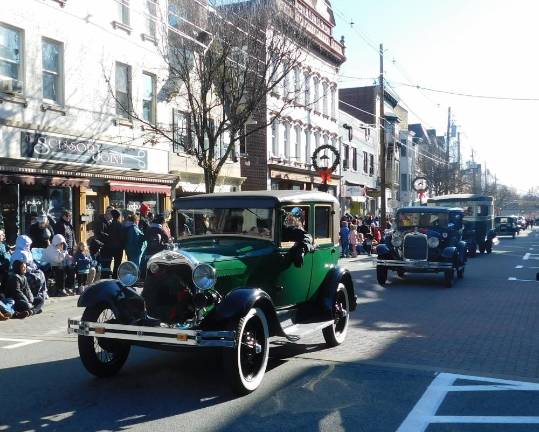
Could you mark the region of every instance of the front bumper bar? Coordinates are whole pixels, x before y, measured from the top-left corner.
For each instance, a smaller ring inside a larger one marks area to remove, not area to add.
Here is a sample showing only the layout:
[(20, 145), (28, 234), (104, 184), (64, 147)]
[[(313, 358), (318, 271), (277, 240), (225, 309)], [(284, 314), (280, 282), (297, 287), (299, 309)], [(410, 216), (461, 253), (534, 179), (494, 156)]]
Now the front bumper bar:
[(421, 261), (409, 260), (405, 261), (397, 260), (385, 260), (377, 259), (377, 265), (388, 267), (394, 267), (411, 269), (426, 270), (449, 270), (453, 268), (453, 264), (450, 262), (437, 262)]
[(68, 319), (68, 334), (75, 334), (83, 336), (90, 336), (98, 338), (106, 338), (124, 340), (128, 340), (136, 342), (148, 342), (182, 346), (201, 347), (215, 347), (234, 348), (236, 344), (234, 331), (215, 331), (187, 330), (165, 327), (155, 327), (92, 322)]

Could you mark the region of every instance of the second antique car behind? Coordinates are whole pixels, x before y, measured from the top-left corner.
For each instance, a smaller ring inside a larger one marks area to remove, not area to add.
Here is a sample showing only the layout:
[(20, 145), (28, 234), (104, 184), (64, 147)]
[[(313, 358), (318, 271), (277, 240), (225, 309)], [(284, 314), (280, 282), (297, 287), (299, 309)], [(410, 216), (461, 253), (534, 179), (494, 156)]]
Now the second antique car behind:
[(395, 229), (384, 238), (384, 242), (377, 247), (377, 280), (383, 286), (386, 282), (389, 270), (396, 271), (400, 277), (404, 277), (405, 273), (443, 273), (446, 286), (451, 287), (453, 283), (455, 272), (460, 279), (464, 276), (466, 257), (466, 244), (461, 238), (463, 226), (463, 211), (459, 209), (454, 209), (438, 207), (407, 207), (397, 210), (396, 214)]
[(178, 231), (181, 237), (173, 250), (160, 252), (149, 259), (142, 294), (129, 287), (138, 279), (138, 268), (132, 263), (123, 263), (119, 272), (119, 280), (104, 280), (93, 285), (80, 297), (78, 305), (86, 308), (81, 320), (69, 320), (69, 330), (77, 334), (81, 360), (88, 371), (98, 376), (108, 376), (119, 372), (127, 357), (132, 344), (163, 349), (190, 347), (222, 347), (225, 372), (234, 390), (241, 395), (255, 390), (262, 381), (267, 366), (270, 336), (279, 336), (294, 342), (314, 332), (322, 332), (328, 346), (338, 345), (345, 340), (351, 311), (357, 306), (350, 272), (338, 266), (339, 202), (331, 195), (317, 192), (273, 191), (201, 195), (177, 199), (174, 204)]

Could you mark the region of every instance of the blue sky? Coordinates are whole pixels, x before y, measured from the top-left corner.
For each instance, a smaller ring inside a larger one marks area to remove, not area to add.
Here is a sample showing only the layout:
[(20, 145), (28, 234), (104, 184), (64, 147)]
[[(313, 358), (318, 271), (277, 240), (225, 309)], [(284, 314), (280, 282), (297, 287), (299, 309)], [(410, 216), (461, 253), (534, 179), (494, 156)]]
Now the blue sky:
[[(370, 85), (378, 74), (378, 43), (384, 43), (386, 78), (406, 104), (414, 111), (410, 120), (423, 123), (428, 127), (435, 127), (440, 135), (445, 132), (448, 105), (452, 107), (456, 123), (461, 127), (464, 157), (469, 158), (473, 147), (477, 162), (486, 164), (489, 169), (497, 174), (499, 181), (525, 191), (539, 183), (536, 167), (539, 163), (539, 148), (536, 129), (539, 102), (498, 101), (445, 95), (403, 86), (399, 83), (410, 83), (432, 88), (481, 95), (539, 98), (539, 23), (539, 0), (454, 0), (450, 2), (427, 0), (379, 0), (375, 2), (363, 0), (331, 0), (338, 27), (333, 32), (337, 40), (344, 34), (348, 59), (341, 69), (342, 75), (367, 79), (342, 78), (340, 86)], [(361, 38), (362, 34), (374, 48)]]

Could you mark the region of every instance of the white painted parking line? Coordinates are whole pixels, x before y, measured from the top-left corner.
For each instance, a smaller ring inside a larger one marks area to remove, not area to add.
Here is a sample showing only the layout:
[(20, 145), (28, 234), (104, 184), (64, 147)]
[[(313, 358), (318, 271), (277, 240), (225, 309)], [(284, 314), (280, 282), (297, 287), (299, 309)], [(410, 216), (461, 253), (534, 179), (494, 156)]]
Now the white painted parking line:
[(530, 253), (526, 253), (523, 258), (523, 260), (529, 260), (530, 255), (531, 255)]
[[(539, 384), (523, 382), (444, 373), (439, 373), (400, 426), (397, 432), (424, 432), (432, 424), (527, 424), (539, 424), (539, 416), (437, 416), (436, 414), (440, 406), (450, 392), (483, 392), (510, 391), (539, 391)], [(479, 384), (454, 385), (458, 379), (469, 381), (477, 381)]]
[(521, 265), (518, 265), (514, 267), (517, 269), (521, 269), (525, 266)]
[(11, 338), (0, 338), (0, 341), (14, 342), (18, 342), (17, 343), (6, 346), (1, 347), (7, 349), (14, 349), (29, 345), (43, 341), (39, 340), (19, 339)]
[(536, 282), (535, 280), (519, 279), (521, 278), (512, 277), (508, 277), (508, 281), (512, 281), (525, 282)]

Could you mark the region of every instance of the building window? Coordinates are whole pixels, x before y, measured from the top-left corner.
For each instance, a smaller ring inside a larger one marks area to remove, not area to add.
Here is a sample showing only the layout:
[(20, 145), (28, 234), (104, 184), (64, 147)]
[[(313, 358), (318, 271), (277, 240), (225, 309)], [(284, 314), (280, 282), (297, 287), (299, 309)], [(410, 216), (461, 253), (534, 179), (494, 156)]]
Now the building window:
[(403, 192), (407, 192), (408, 190), (408, 180), (407, 182), (408, 175), (406, 174), (401, 174), (401, 189)]
[(279, 154), (279, 120), (275, 119), (272, 125), (272, 151), (273, 155), (278, 156)]
[(335, 87), (332, 87), (331, 90), (331, 117), (332, 119), (336, 119), (336, 91)]
[(349, 145), (345, 144), (344, 143), (343, 150), (344, 148), (343, 155), (343, 168), (344, 170), (348, 170), (349, 168), (349, 153), (350, 148)]
[(151, 37), (155, 39), (156, 37), (156, 28), (157, 6), (157, 0), (146, 0), (146, 34)]
[(316, 131), (314, 135), (315, 137), (315, 149), (317, 149), (320, 145), (320, 134), (317, 132)]
[(287, 160), (291, 159), (290, 158), (290, 125), (289, 123), (285, 123), (284, 138), (284, 155)]
[(46, 39), (42, 39), (42, 88), (43, 98), (58, 104), (62, 102), (61, 92), (62, 84), (62, 75), (61, 71), (62, 63), (62, 47), (60, 43)]
[(373, 154), (369, 154), (369, 175), (372, 176), (374, 175), (374, 156)]
[(312, 155), (311, 152), (311, 133), (307, 128), (304, 132), (305, 136), (305, 163), (307, 164), (311, 164), (312, 160), (311, 159)]
[(295, 152), (295, 158), (297, 162), (301, 162), (301, 135), (302, 135), (300, 126), (295, 126), (296, 143)]
[(352, 148), (352, 169), (355, 171), (357, 171), (357, 150), (356, 148)]
[(407, 157), (407, 149), (405, 144), (403, 143), (400, 148), (400, 153), (401, 157)]
[(119, 117), (129, 119), (131, 118), (132, 105), (131, 92), (131, 72), (129, 66), (121, 63), (116, 63), (115, 85), (116, 91), (116, 113)]
[(294, 99), (299, 105), (301, 91), (300, 72), (299, 68), (297, 67), (298, 66), (294, 67), (294, 89), (295, 93), (294, 95)]
[(306, 108), (308, 108), (311, 102), (310, 91), (310, 77), (308, 73), (304, 73), (304, 81), (305, 85), (304, 92), (304, 104)]
[(21, 64), (23, 56), (22, 45), (22, 33), (20, 30), (0, 24), (0, 80), (10, 83), (1, 86), (0, 91), (16, 91), (15, 87), (21, 87), (19, 92), (22, 92), (22, 84), (16, 82), (18, 81), (22, 81), (22, 73)]
[(181, 152), (189, 153), (192, 151), (193, 143), (193, 134), (190, 115), (188, 113), (176, 110), (173, 110), (173, 152), (178, 153), (183, 153)]
[(147, 73), (143, 73), (143, 98), (142, 96), (143, 104), (143, 119), (151, 124), (155, 124), (156, 120), (156, 81), (155, 76)]
[(368, 154), (367, 152), (363, 152), (363, 171), (366, 175), (368, 172)]
[(287, 62), (283, 62), (283, 75), (284, 73), (283, 82), (283, 96), (286, 100), (289, 96), (290, 86), (290, 67), (288, 63)]
[(314, 87), (314, 110), (315, 112), (319, 112), (319, 96), (320, 98), (319, 91), (319, 81), (318, 77), (315, 76), (313, 79)]
[(118, 17), (118, 21), (122, 24), (126, 26), (130, 26), (130, 17), (129, 4), (129, 0), (115, 0), (118, 10), (117, 9)]
[(325, 82), (323, 82), (322, 85), (322, 89), (323, 93), (322, 97), (323, 109), (323, 113), (324, 115), (328, 115), (328, 84)]

